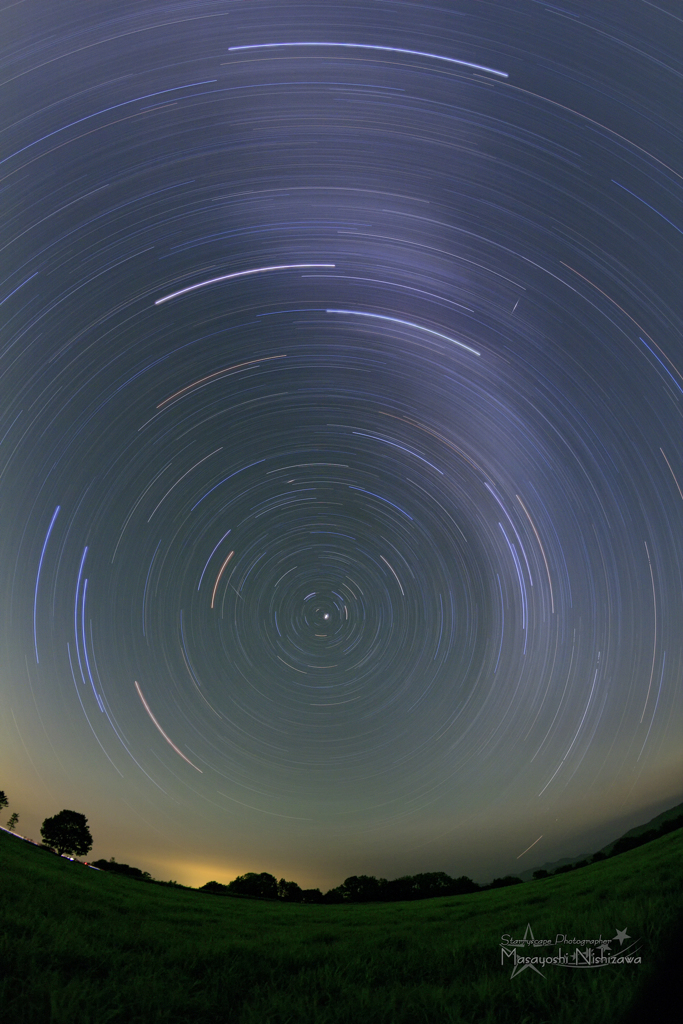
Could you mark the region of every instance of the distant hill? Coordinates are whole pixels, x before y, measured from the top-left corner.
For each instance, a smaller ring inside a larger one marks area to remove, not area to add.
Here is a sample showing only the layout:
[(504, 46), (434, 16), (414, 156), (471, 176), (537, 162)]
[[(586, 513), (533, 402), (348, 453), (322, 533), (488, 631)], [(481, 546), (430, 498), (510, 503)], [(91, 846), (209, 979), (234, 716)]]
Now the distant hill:
[(602, 848), (601, 852), (609, 854), (616, 841), (620, 838), (631, 837), (637, 836), (651, 829), (657, 829), (666, 821), (683, 815), (683, 803), (681, 803), (661, 813), (657, 816), (646, 823), (635, 827), (631, 829)]
[[(683, 802), (661, 813), (649, 821), (633, 828), (624, 833), (623, 836), (618, 836), (598, 851), (609, 855), (615, 843), (621, 838), (637, 836), (651, 829), (656, 829), (666, 821), (683, 815)], [(559, 867), (569, 864), (573, 864), (579, 861), (588, 859), (598, 850), (591, 853), (583, 853), (570, 858), (565, 858), (552, 862), (547, 862), (517, 874), (524, 882), (532, 879), (535, 870), (543, 869), (551, 873)]]

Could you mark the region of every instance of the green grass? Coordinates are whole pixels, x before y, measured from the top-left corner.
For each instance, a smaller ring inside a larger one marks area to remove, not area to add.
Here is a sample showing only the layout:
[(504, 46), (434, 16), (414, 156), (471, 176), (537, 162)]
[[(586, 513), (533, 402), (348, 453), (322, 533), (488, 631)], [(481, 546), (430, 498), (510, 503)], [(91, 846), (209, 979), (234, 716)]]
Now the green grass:
[[(83, 868), (0, 832), (0, 1018), (10, 1024), (346, 1024), (613, 1024), (622, 1020), (655, 967), (660, 948), (683, 911), (680, 865), (683, 837), (680, 830), (640, 848), (568, 874), (495, 891), (409, 903), (307, 906), (236, 899), (153, 885)], [(511, 963), (501, 966), (500, 941), (504, 932), (521, 938), (529, 922), (537, 938), (613, 936), (619, 927), (640, 941), (643, 965), (580, 970), (546, 967), (543, 978), (528, 970), (511, 979)]]

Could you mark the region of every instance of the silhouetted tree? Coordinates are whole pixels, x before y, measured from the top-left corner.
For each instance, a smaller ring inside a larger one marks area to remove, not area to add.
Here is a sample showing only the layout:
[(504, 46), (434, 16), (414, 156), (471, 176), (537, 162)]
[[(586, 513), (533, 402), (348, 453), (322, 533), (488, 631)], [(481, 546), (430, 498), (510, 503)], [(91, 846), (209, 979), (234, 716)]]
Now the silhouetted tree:
[(85, 855), (92, 849), (93, 843), (92, 837), (87, 824), (87, 819), (83, 814), (65, 809), (55, 816), (45, 819), (40, 830), (45, 844), (53, 848), (60, 854), (75, 854), (79, 856)]
[(6, 808), (8, 805), (8, 799), (4, 791), (0, 791), (0, 810)]
[(339, 886), (329, 890), (321, 897), (321, 902), (325, 904), (339, 904), (345, 901)]
[(452, 895), (458, 895), (481, 891), (481, 886), (468, 877), (466, 876), (461, 876), (453, 880), (452, 885)]
[(568, 865), (563, 865), (557, 868), (553, 871), (553, 875), (558, 875), (570, 872), (574, 869), (574, 864), (566, 864)]
[(326, 901), (325, 900), (319, 888), (315, 888), (313, 889), (305, 889), (301, 890), (301, 902), (308, 904), (318, 904)]
[(607, 859), (607, 854), (602, 851), (599, 851), (592, 855), (591, 859), (591, 863), (595, 863)]
[(228, 884), (228, 891), (234, 893), (241, 895), (254, 896), (276, 899), (278, 894), (277, 889), (277, 881), (274, 876), (265, 872), (259, 873), (249, 872), (242, 876), (239, 876)]
[(413, 886), (415, 898), (422, 899), (450, 895), (454, 895), (454, 880), (444, 872), (431, 872), (427, 873), (423, 873), (413, 876)]
[(221, 894), (227, 892), (227, 886), (216, 881), (210, 881), (203, 885), (199, 890), (213, 894)]
[(19, 817), (18, 812), (13, 812), (8, 821), (6, 826), (8, 830), (13, 831), (18, 823)]
[(533, 878), (536, 880), (544, 878), (549, 877), (549, 872), (545, 869), (538, 869), (533, 872)]
[(522, 880), (518, 877), (509, 875), (501, 878), (496, 878), (490, 883), (489, 888), (492, 889), (509, 886), (511, 885), (522, 884)]
[(392, 880), (369, 878), (365, 876), (353, 876), (345, 881), (337, 890), (346, 901), (353, 902), (384, 901), (406, 901), (464, 894), (479, 891), (482, 887), (466, 876), (454, 879), (443, 872), (431, 872), (410, 876), (402, 876)]
[(381, 898), (381, 889), (386, 883), (385, 879), (379, 880), (374, 876), (363, 876), (351, 876), (346, 879), (339, 888), (345, 901), (350, 902), (367, 902), (376, 901)]
[(301, 902), (302, 893), (303, 891), (297, 883), (292, 881), (287, 881), (282, 877), (277, 884), (277, 895), (279, 899), (289, 902)]
[(151, 876), (148, 872), (144, 872), (139, 868), (116, 862), (114, 858), (110, 858), (109, 862), (103, 859), (93, 862), (93, 865), (103, 871), (118, 874), (122, 874), (139, 880), (152, 881)]
[(414, 880), (412, 876), (403, 876), (389, 881), (382, 887), (382, 899), (388, 901), (407, 901), (415, 898)]

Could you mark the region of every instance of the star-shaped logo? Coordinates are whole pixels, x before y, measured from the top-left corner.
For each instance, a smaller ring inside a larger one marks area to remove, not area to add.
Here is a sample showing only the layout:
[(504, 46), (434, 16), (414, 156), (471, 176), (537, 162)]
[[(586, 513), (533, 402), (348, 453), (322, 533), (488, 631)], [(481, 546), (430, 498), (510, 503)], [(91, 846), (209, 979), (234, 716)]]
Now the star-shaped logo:
[(599, 947), (600, 953), (611, 953), (610, 941), (615, 941), (613, 940), (607, 941), (606, 939)]
[[(510, 977), (513, 978), (528, 968), (532, 969), (542, 977), (544, 978), (544, 976), (535, 964), (529, 963), (520, 964), (516, 962)], [(526, 944), (528, 942), (533, 943), (535, 940), (530, 924), (528, 922), (523, 938)]]
[(617, 933), (612, 941), (618, 940), (620, 944), (620, 948), (625, 939), (631, 938), (627, 933), (626, 927), (622, 930), (616, 929)]

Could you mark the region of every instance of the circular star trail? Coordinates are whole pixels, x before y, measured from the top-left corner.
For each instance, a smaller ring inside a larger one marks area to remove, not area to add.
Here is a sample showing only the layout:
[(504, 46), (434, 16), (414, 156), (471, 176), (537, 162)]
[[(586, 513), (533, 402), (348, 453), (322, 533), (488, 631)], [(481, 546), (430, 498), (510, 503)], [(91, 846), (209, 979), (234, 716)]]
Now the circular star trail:
[(21, 4), (5, 10), (1, 176), (3, 203), (0, 497), (7, 747), (54, 784), (102, 801), (102, 815), (113, 829), (121, 802), (164, 835), (180, 806), (207, 849), (228, 831), (242, 844), (286, 843), (292, 863), (373, 842), (377, 858), (436, 839), (474, 818), (554, 822), (584, 801), (595, 821), (617, 804), (666, 798), (681, 725), (683, 476), (680, 305), (680, 65), (672, 42), (681, 20), (665, 3), (467, 3), (436, 4), (221, 3)]

